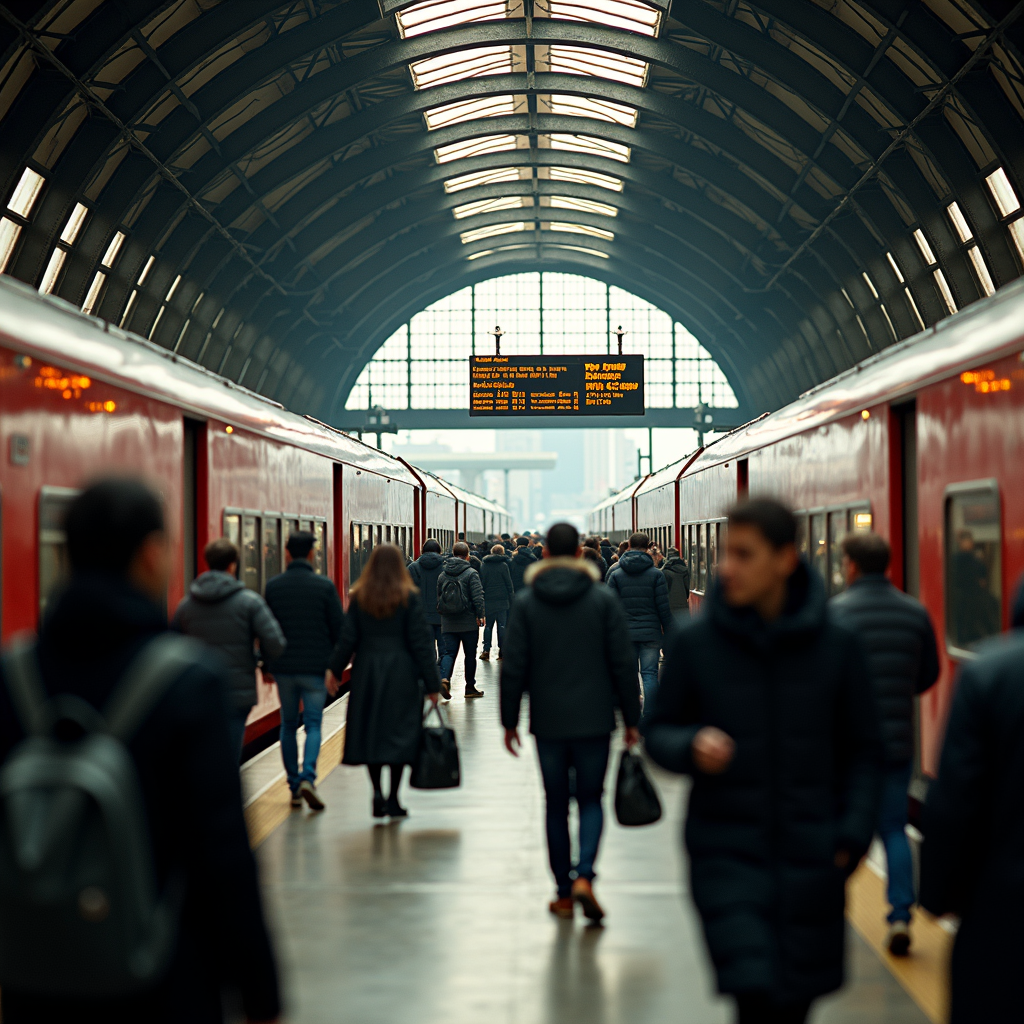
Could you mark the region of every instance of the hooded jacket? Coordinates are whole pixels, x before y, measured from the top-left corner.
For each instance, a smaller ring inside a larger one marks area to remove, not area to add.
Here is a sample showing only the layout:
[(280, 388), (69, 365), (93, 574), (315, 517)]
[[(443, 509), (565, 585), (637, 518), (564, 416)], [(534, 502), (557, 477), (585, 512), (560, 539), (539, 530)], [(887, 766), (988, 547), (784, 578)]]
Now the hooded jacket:
[(248, 588), (239, 580), (226, 572), (208, 571), (196, 578), (190, 586), (188, 595), (179, 605), (172, 622), (173, 627), (186, 635), (195, 637), (218, 649), (229, 671), (230, 694), (233, 707), (239, 711), (246, 711), (256, 702), (255, 671), (257, 660), (254, 646), (258, 641), (260, 653), (267, 663), (278, 657), (285, 651), (286, 640), (278, 622), (261, 596)]
[(526, 571), (537, 562), (526, 546), (517, 547), (516, 553), (511, 557), (510, 572), (514, 591), (517, 592), (525, 586), (524, 577)]
[[(809, 999), (838, 988), (843, 981), (845, 872), (834, 866), (837, 850), (848, 851), (851, 869), (867, 849), (877, 822), (881, 773), (877, 710), (866, 659), (859, 638), (827, 615), (824, 582), (802, 562), (790, 579), (784, 612), (767, 624), (750, 608), (730, 608), (717, 584), (710, 589), (702, 615), (682, 622), (669, 641), (654, 710), (644, 728), (647, 752), (663, 768), (693, 776), (685, 830), (694, 900), (703, 920), (705, 937), (722, 993), (766, 992), (782, 1002)], [(735, 740), (735, 756), (721, 775), (707, 775), (694, 768), (692, 740), (703, 726), (718, 726)]]
[(672, 627), (673, 621), (665, 575), (654, 566), (653, 559), (646, 551), (629, 549), (620, 558), (616, 568), (608, 573), (606, 580), (607, 585), (621, 600), (629, 622), (629, 638), (635, 643), (647, 643), (660, 642)]
[(667, 583), (670, 609), (674, 614), (681, 613), (689, 614), (690, 575), (690, 570), (687, 562), (682, 559), (676, 549), (670, 548), (661, 569)]
[(485, 618), (485, 607), (484, 596), (479, 574), (466, 560), (452, 556), (446, 561), (438, 577), (435, 596), (435, 601), (439, 599), (442, 587), (447, 579), (454, 578), (458, 580), (463, 592), (465, 611), (457, 615), (440, 614), (442, 633), (460, 633), (478, 630), (477, 619)]
[(626, 726), (636, 726), (640, 715), (640, 697), (635, 652), (628, 638), (626, 617), (619, 602), (605, 587), (598, 584), (596, 568), (579, 558), (553, 557), (534, 565), (526, 574), (527, 587), (516, 595), (502, 646), (501, 691), (501, 723), (507, 729), (517, 728), (523, 692), (530, 692), (530, 731), (543, 739), (593, 738), (607, 735), (615, 729), (617, 708)]
[(514, 594), (512, 579), (510, 574), (507, 556), (490, 554), (482, 558), (482, 567), (480, 575), (487, 613), (508, 609)]
[(441, 554), (433, 552), (425, 552), (409, 566), (409, 572), (422, 596), (422, 603), (426, 621), (431, 625), (440, 625), (442, 620), (437, 610), (437, 580), (445, 561)]

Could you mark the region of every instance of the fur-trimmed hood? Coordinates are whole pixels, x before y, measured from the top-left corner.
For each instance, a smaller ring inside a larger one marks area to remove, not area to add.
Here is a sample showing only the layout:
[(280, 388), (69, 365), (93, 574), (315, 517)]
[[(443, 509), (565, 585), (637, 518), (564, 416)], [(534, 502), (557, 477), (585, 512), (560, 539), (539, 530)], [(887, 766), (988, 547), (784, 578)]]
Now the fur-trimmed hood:
[(524, 574), (524, 583), (530, 586), (535, 596), (544, 603), (552, 605), (566, 605), (577, 601), (596, 583), (600, 582), (600, 573), (592, 564), (581, 558), (560, 556), (548, 558), (529, 567)]

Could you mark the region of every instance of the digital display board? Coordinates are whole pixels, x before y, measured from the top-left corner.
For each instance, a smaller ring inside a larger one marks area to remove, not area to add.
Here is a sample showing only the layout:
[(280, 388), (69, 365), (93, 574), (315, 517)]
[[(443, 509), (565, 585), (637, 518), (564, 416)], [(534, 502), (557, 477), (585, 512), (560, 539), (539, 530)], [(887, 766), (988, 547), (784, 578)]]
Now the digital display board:
[(470, 360), (470, 416), (533, 415), (644, 415), (644, 356), (638, 355), (563, 356), (473, 356)]

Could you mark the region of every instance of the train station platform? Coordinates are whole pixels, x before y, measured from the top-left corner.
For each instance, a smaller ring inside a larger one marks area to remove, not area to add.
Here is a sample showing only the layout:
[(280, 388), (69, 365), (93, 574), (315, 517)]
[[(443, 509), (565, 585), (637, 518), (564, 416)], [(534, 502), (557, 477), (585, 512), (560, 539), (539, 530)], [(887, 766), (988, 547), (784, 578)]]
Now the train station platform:
[[(680, 832), (685, 781), (654, 771), (667, 814), (651, 828), (623, 829), (608, 815), (595, 888), (608, 913), (603, 929), (555, 920), (546, 909), (552, 893), (543, 835), (543, 790), (531, 742), (517, 761), (503, 750), (497, 718), (497, 664), (481, 663), (478, 684), (487, 692), (483, 700), (464, 701), (460, 665), (449, 712), (461, 746), (463, 785), (454, 791), (424, 792), (402, 788), (409, 819), (382, 825), (372, 819), (366, 770), (337, 766), (344, 735), (341, 701), (327, 717), (321, 767), (325, 812), (289, 811), (275, 747), (245, 769), (249, 821), (262, 873), (267, 909), (282, 964), (289, 1024), (608, 1024), (726, 1024), (734, 1018), (730, 1001), (717, 996), (684, 880)], [(880, 952), (883, 882), (865, 865), (852, 880), (848, 984), (843, 991), (816, 1004), (812, 1024), (925, 1024), (941, 1020), (942, 932), (933, 923), (914, 932), (921, 951), (900, 964)]]

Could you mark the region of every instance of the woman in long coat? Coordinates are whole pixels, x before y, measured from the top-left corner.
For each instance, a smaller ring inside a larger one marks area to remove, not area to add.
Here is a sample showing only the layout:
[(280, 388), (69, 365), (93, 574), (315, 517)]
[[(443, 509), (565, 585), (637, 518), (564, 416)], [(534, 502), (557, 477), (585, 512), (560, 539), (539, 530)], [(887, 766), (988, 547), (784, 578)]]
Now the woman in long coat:
[[(350, 590), (350, 602), (340, 639), (332, 655), (330, 667), (337, 681), (351, 660), (353, 664), (343, 762), (349, 765), (366, 764), (373, 786), (373, 817), (406, 817), (407, 811), (398, 802), (398, 792), (404, 767), (415, 758), (421, 727), (424, 695), (436, 704), (440, 684), (430, 630), (426, 621), (421, 597), (405, 566), (401, 550), (396, 545), (386, 544), (375, 547), (360, 577)], [(386, 800), (380, 783), (384, 764), (390, 765), (390, 794)]]

